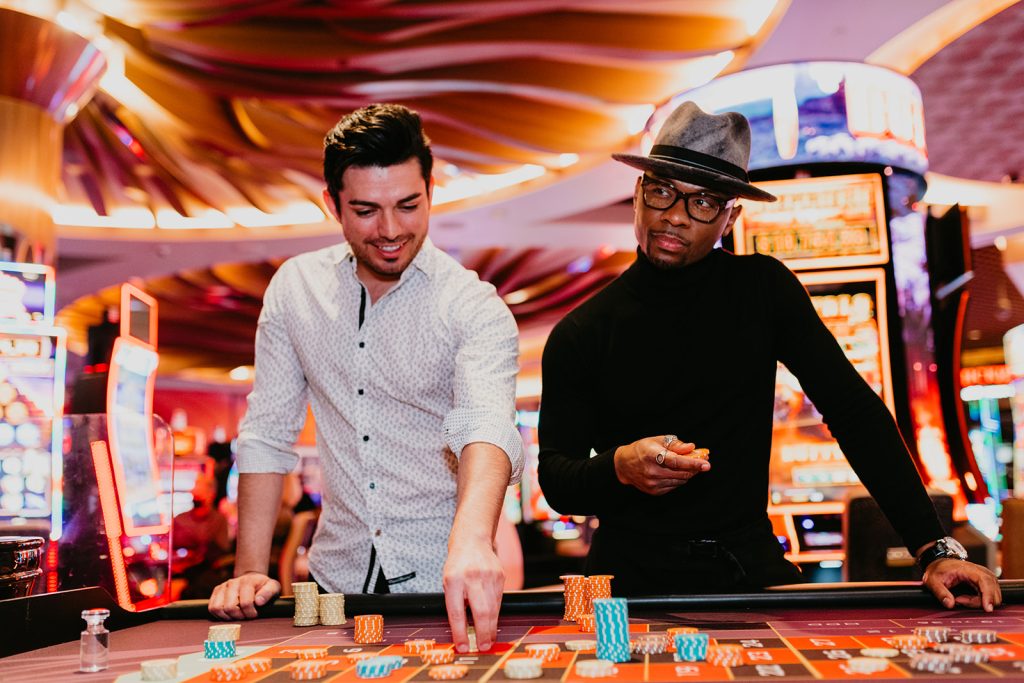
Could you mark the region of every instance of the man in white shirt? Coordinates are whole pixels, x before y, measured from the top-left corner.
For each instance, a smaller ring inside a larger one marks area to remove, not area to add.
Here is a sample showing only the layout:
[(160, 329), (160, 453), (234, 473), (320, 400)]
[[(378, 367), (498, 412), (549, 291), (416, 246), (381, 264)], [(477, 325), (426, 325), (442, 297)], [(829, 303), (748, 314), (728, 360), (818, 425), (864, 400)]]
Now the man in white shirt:
[(444, 592), (456, 649), (467, 650), (466, 604), (471, 608), (479, 647), (487, 650), (494, 642), (504, 574), (494, 549), (494, 535), (506, 486), (521, 476), (523, 444), (514, 424), (514, 393), (519, 335), (512, 315), (491, 286), (431, 244), (427, 236), (432, 189), (432, 155), (418, 115), (398, 105), (370, 105), (343, 118), (325, 139), (324, 201), (341, 225), (346, 242), (290, 259), (278, 270), (266, 291), (257, 333), (255, 381), (239, 436), (239, 531), (235, 578), (217, 587), (210, 599), (210, 613), (221, 618), (250, 618), (281, 589), (267, 574), (271, 531), (283, 475), (293, 470), (298, 459), (292, 447), (302, 427), (307, 403), (313, 405), (323, 478), (323, 510), (310, 554), (310, 574), (326, 590), (334, 592)]

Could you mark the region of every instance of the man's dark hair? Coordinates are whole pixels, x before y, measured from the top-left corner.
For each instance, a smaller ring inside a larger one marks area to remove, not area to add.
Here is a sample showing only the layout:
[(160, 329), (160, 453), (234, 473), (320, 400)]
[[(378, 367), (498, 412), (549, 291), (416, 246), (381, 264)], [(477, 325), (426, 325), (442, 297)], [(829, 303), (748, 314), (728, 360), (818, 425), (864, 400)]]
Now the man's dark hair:
[(328, 191), (339, 213), (343, 173), (350, 167), (385, 167), (403, 163), (412, 158), (418, 158), (424, 182), (429, 185), (433, 162), (429, 140), (423, 131), (419, 114), (401, 105), (391, 104), (373, 104), (357, 110), (342, 118), (325, 136), (324, 177)]

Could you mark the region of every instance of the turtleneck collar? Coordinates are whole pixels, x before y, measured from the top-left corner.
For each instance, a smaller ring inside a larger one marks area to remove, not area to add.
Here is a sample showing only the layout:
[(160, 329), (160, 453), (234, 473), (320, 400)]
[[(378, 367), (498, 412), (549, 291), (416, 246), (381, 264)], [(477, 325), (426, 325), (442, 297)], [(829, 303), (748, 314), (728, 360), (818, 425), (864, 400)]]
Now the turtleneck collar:
[(652, 290), (658, 291), (675, 292), (689, 287), (700, 278), (705, 277), (724, 252), (719, 248), (714, 249), (698, 262), (682, 267), (670, 269), (659, 268), (653, 265), (638, 247), (636, 260), (623, 274), (623, 278), (627, 284), (634, 288), (648, 292)]

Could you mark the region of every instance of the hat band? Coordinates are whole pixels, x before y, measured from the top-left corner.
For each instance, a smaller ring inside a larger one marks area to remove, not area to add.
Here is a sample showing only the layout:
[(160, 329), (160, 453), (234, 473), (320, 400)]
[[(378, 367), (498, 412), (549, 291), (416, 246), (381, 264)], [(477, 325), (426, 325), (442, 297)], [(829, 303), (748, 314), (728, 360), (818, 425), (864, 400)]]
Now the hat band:
[(651, 150), (650, 156), (672, 161), (679, 161), (728, 175), (748, 183), (748, 176), (746, 171), (740, 167), (716, 157), (688, 149), (669, 145), (654, 145)]

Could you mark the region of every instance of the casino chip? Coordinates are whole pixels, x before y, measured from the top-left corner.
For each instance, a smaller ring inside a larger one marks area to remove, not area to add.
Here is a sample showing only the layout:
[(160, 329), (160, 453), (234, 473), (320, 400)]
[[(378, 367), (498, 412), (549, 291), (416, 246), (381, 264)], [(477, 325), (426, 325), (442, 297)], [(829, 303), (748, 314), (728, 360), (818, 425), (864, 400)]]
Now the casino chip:
[(845, 665), (851, 672), (862, 674), (870, 674), (879, 673), (887, 670), (890, 665), (889, 661), (885, 658), (867, 657), (853, 657), (845, 661)]
[(954, 663), (952, 657), (946, 654), (932, 653), (920, 653), (910, 656), (909, 667), (917, 671), (923, 671), (940, 674), (953, 673)]
[(447, 664), (452, 663), (455, 658), (455, 654), (453, 650), (449, 648), (432, 648), (421, 653), (421, 659), (424, 664), (432, 665)]
[(587, 614), (581, 614), (577, 616), (578, 631), (585, 633), (594, 633), (596, 629), (596, 622), (595, 615), (591, 613)]
[(359, 615), (354, 617), (354, 642), (361, 644), (371, 644), (383, 642), (383, 636), (384, 620), (382, 615), (378, 614), (370, 614), (366, 615)]
[(254, 657), (254, 658), (243, 660), (235, 663), (245, 671), (249, 673), (261, 673), (269, 671), (272, 667), (272, 659), (267, 657)]
[(667, 633), (649, 633), (645, 634), (638, 634), (635, 638), (631, 640), (631, 648), (634, 653), (639, 654), (652, 655), (665, 653), (669, 648), (669, 637)]
[(219, 664), (213, 666), (210, 670), (209, 675), (211, 680), (219, 682), (228, 681), (237, 681), (242, 679), (247, 674), (241, 667), (236, 664)]
[(515, 679), (533, 679), (541, 677), (543, 673), (543, 669), (541, 660), (529, 657), (506, 660), (503, 669), (506, 678)]
[(237, 657), (236, 645), (235, 641), (229, 640), (204, 640), (204, 657), (207, 659), (222, 659)]
[(141, 681), (166, 681), (175, 679), (177, 676), (177, 659), (155, 659), (141, 662)]
[(582, 678), (600, 678), (613, 676), (618, 672), (614, 662), (599, 659), (593, 660), (582, 660), (577, 662), (575, 668), (576, 675)]
[(457, 680), (466, 676), (469, 670), (468, 666), (460, 664), (449, 664), (430, 667), (427, 672), (428, 677), (434, 680)]
[(538, 659), (544, 662), (549, 662), (557, 660), (561, 652), (559, 645), (556, 643), (531, 643), (524, 646), (524, 652), (531, 657)]
[(356, 675), (360, 678), (383, 678), (388, 676), (403, 665), (405, 660), (401, 657), (396, 655), (383, 655), (361, 660), (356, 664)]
[(404, 642), (406, 654), (420, 655), (430, 649), (433, 649), (436, 643), (435, 639), (411, 639)]
[(327, 663), (322, 660), (306, 660), (292, 663), (289, 668), (291, 680), (318, 680), (327, 676)]
[(328, 655), (328, 647), (306, 647), (293, 650), (298, 660), (304, 660), (325, 659)]
[(894, 658), (900, 656), (900, 651), (895, 648), (888, 648), (877, 647), (873, 648), (864, 648), (859, 651), (861, 655), (867, 658)]
[(208, 630), (207, 640), (214, 641), (237, 641), (240, 637), (241, 625), (236, 623), (231, 624), (219, 624), (211, 625)]
[(319, 620), (321, 625), (343, 625), (347, 622), (344, 610), (345, 596), (340, 593), (327, 593), (319, 595)]
[(988, 644), (995, 643), (998, 638), (996, 631), (987, 629), (962, 629), (960, 632), (960, 639), (962, 643), (975, 644)]
[(914, 634), (921, 637), (932, 643), (944, 643), (948, 641), (950, 629), (946, 627), (934, 626), (928, 626), (926, 627), (918, 627), (914, 629)]
[(575, 640), (570, 640), (565, 643), (566, 649), (570, 651), (592, 651), (596, 649), (596, 640), (580, 639)]
[(294, 597), (294, 609), (293, 626), (313, 626), (319, 624), (319, 590), (315, 582), (298, 582), (291, 584)]

